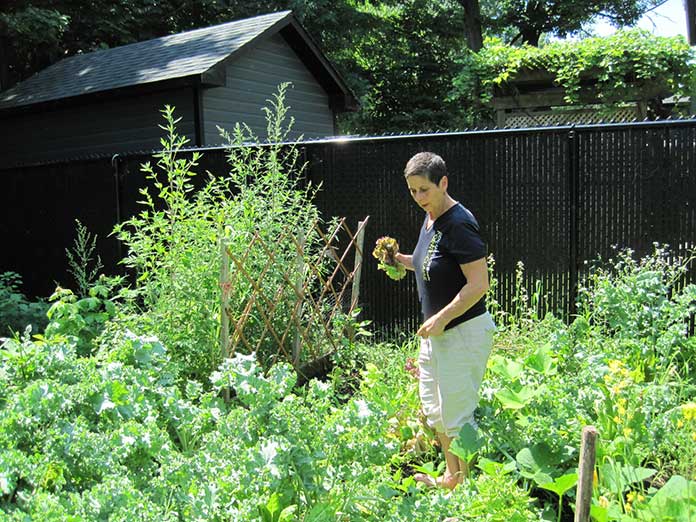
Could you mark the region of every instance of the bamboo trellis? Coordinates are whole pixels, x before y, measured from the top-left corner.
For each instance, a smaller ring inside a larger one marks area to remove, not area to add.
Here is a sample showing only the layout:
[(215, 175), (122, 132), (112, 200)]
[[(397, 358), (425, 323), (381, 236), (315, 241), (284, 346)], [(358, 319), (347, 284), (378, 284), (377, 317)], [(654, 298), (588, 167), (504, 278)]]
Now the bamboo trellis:
[(303, 230), (289, 225), (272, 237), (268, 237), (260, 231), (256, 231), (242, 248), (233, 248), (229, 239), (223, 239), (220, 246), (221, 258), (220, 284), (221, 288), (221, 354), (224, 359), (241, 350), (248, 353), (256, 352), (268, 362), (287, 361), (299, 371), (303, 366), (338, 350), (350, 332), (345, 319), (351, 316), (358, 305), (360, 273), (362, 267), (364, 230), (368, 220), (367, 216), (352, 233), (344, 218), (329, 224), (327, 230), (323, 229), (318, 218)]

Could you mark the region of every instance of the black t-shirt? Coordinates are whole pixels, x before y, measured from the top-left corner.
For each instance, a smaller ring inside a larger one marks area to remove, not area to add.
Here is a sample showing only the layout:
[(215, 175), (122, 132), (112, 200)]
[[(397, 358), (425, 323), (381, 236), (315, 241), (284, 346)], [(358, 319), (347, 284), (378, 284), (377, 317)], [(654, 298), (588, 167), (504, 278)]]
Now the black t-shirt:
[[(488, 250), (480, 235), (479, 225), (472, 213), (459, 202), (436, 219), (430, 229), (426, 229), (427, 215), (421, 229), (418, 241), (413, 253), (413, 260), (419, 297), (423, 315), (426, 320), (438, 312), (451, 302), (467, 281), (459, 265), (485, 258)], [(463, 314), (453, 319), (446, 327), (447, 329), (486, 312), (484, 296)]]

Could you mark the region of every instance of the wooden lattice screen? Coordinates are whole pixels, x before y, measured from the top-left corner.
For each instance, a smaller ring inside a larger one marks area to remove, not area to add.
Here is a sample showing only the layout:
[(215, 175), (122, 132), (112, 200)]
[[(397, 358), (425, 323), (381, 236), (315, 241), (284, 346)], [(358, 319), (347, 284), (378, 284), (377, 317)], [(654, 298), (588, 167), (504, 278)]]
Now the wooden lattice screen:
[(267, 363), (282, 361), (290, 362), (298, 371), (338, 349), (345, 338), (351, 335), (350, 318), (358, 304), (360, 275), (363, 259), (362, 244), (367, 218), (360, 222), (354, 234), (342, 218), (323, 227), (319, 218), (300, 231), (290, 224), (274, 237), (265, 237), (257, 230), (243, 249), (235, 251), (227, 240), (221, 242), (221, 280), (222, 298), (221, 351), (224, 359), (239, 351), (256, 353), (260, 360)]
[(614, 122), (628, 122), (633, 121), (639, 116), (636, 107), (624, 107), (612, 111), (584, 110), (575, 110), (537, 111), (531, 110), (525, 111), (509, 112), (505, 115), (504, 128), (524, 128), (531, 127), (576, 124), (584, 124)]

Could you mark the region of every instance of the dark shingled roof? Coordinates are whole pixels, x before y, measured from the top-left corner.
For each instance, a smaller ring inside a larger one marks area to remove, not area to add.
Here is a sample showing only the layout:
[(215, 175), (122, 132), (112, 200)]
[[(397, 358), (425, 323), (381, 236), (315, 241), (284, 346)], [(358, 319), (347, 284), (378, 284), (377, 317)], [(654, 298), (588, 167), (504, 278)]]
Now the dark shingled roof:
[(292, 15), (290, 11), (284, 11), (199, 29), (109, 49), (70, 57), (62, 60), (0, 94), (0, 109), (5, 109), (77, 96), (85, 94), (197, 75), (204, 73), (277, 24), (285, 26)]

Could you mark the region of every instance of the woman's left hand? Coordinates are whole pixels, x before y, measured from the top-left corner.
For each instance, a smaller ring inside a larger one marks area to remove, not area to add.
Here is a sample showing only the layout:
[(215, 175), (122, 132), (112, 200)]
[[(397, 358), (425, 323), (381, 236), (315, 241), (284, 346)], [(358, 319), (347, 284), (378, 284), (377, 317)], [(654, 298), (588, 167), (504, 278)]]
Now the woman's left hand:
[(425, 321), (417, 331), (417, 335), (423, 338), (434, 337), (441, 335), (444, 331), (445, 325), (446, 327), (446, 322), (437, 315), (434, 315)]

